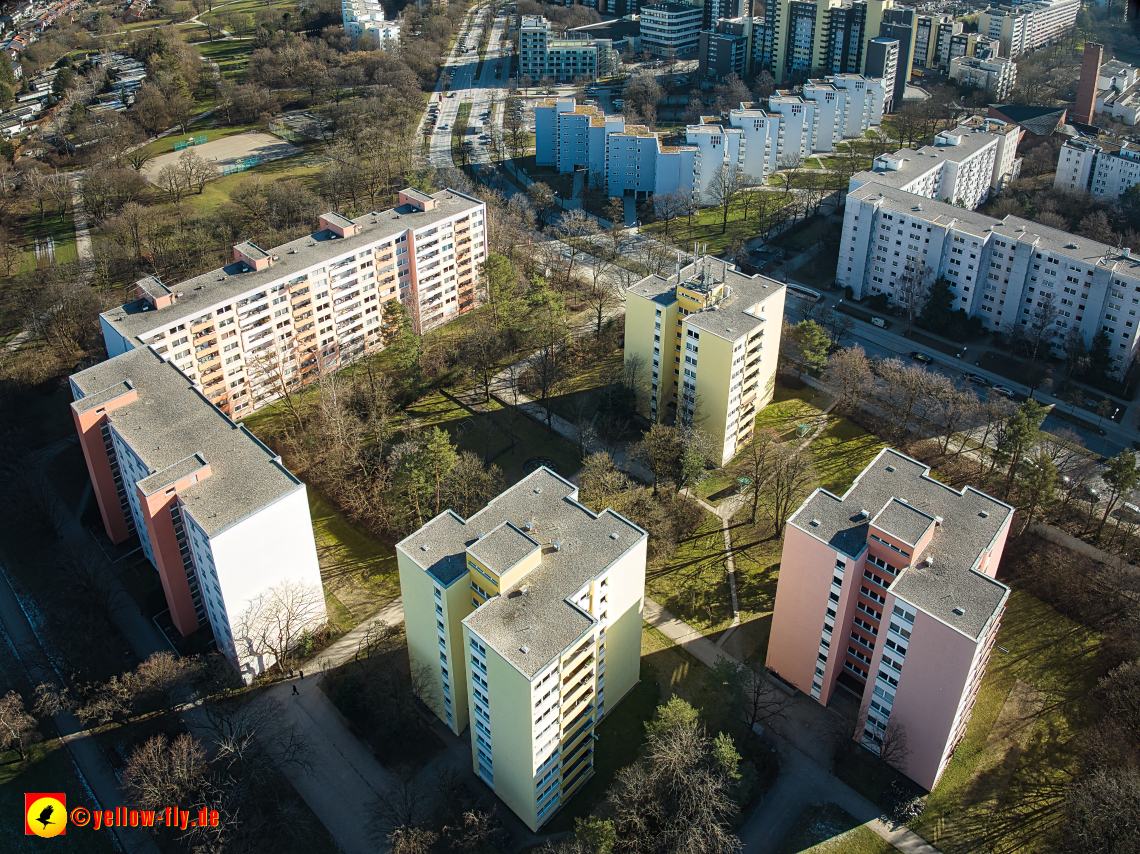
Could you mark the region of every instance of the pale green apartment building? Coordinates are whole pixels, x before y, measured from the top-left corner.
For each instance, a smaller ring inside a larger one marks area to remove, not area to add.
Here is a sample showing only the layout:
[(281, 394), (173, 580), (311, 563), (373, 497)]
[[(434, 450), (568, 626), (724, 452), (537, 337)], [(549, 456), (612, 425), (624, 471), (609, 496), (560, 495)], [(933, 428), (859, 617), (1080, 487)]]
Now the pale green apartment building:
[(694, 424), (711, 436), (721, 452), (720, 465), (728, 462), (752, 437), (756, 414), (773, 398), (786, 289), (785, 284), (761, 275), (745, 275), (724, 261), (704, 255), (668, 277), (650, 275), (626, 291), (625, 361), (635, 378), (638, 410), (653, 422)]
[(548, 821), (593, 774), (596, 725), (638, 682), (647, 539), (646, 532), (610, 509), (596, 514), (578, 502), (577, 486), (545, 468), (539, 468), (466, 521), (449, 509), (397, 545), (409, 655), (417, 676), (428, 688), (423, 699), (457, 736), (470, 726), (474, 772), (534, 831)]

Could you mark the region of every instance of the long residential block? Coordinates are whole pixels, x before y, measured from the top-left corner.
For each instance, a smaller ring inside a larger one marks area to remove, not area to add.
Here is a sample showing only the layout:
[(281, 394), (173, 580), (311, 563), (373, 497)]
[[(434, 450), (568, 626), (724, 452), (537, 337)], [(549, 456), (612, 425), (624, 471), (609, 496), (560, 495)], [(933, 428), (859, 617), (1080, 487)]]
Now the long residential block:
[(424, 687), (422, 699), (457, 736), (470, 725), (473, 770), (534, 832), (552, 817), (593, 774), (597, 749), (595, 727), (639, 681), (647, 533), (610, 509), (596, 514), (578, 502), (577, 486), (541, 467), (466, 520), (448, 510), (396, 545), (410, 659)]
[(1045, 336), (1056, 355), (1062, 355), (1070, 335), (1079, 335), (1087, 347), (1102, 329), (1109, 337), (1111, 350), (1118, 370), (1126, 370), (1137, 347), (1140, 304), (1140, 263), (1127, 248), (1120, 249), (1011, 215), (999, 220), (981, 213), (930, 200), (881, 184), (867, 183), (847, 196), (836, 284), (851, 287), (856, 298), (882, 292), (896, 302), (904, 298), (898, 284), (909, 274), (921, 273), (930, 281), (939, 276), (949, 281), (956, 307), (981, 320), (986, 330), (1012, 332), (1016, 326), (1032, 327), (1046, 303), (1052, 303), (1052, 334)]
[(1040, 0), (1040, 1), (990, 7), (979, 12), (978, 33), (1000, 40), (1002, 57), (1016, 58), (1026, 52), (1037, 49), (1068, 34), (1075, 23), (1077, 15), (1081, 7), (1081, 0)]
[(1013, 507), (970, 487), (957, 491), (932, 478), (928, 467), (891, 449), (883, 450), (842, 497), (818, 488), (787, 523), (767, 661), (768, 668), (825, 706), (838, 689), (852, 693), (861, 703), (860, 731), (853, 736), (876, 754), (901, 729), (910, 753), (896, 761), (901, 771), (928, 790), (935, 786), (965, 731), (993, 647), (1010, 590), (995, 578), (1013, 516)]
[(284, 468), (278, 456), (204, 397), (193, 381), (151, 349), (143, 347), (126, 352), (71, 377), (72, 413), (107, 536), (116, 544), (138, 535), (144, 554), (157, 569), (173, 623), (184, 636), (208, 625), (218, 646), (248, 681), (273, 663), (273, 658), (258, 654), (243, 631), (243, 616), (252, 602), (271, 588), (289, 582), (319, 592), (307, 614), (314, 626), (325, 622), (323, 595), (305, 485)]
[(417, 331), (427, 331), (475, 307), (481, 286), (481, 265), (486, 256), (485, 203), (455, 190), (446, 190), (430, 195), (410, 188), (400, 192), (398, 207), (352, 219), (331, 212), (320, 216), (318, 232), (267, 251), (248, 241), (233, 247), (234, 263), (171, 286), (151, 276), (136, 283), (136, 300), (100, 315), (103, 336), (110, 357), (145, 345), (177, 366), (209, 400), (230, 416), (242, 417), (298, 386), (382, 348), (381, 320), (386, 302), (399, 299), (407, 308)]
[(838, 74), (821, 80), (812, 80), (803, 87), (803, 94), (778, 93), (770, 98), (767, 112), (759, 103), (744, 103), (729, 113), (728, 123), (713, 117), (702, 117), (699, 123), (686, 127), (683, 145), (669, 144), (670, 134), (654, 133), (639, 125), (627, 125), (622, 116), (607, 115), (593, 106), (579, 105), (572, 98), (550, 99), (535, 107), (537, 164), (557, 166), (561, 173), (584, 169), (612, 195), (646, 198), (659, 194), (689, 192), (703, 204), (713, 204), (712, 186), (720, 169), (732, 170), (746, 183), (760, 184), (790, 158), (803, 159), (814, 153), (832, 151), (839, 140), (862, 137), (865, 130), (881, 122), (886, 89), (883, 81), (856, 74)]
[(871, 170), (857, 173), (848, 180), (850, 192), (869, 182), (891, 186), (908, 193), (974, 210), (989, 197), (991, 191), (998, 191), (1020, 173), (1020, 161), (1016, 154), (1021, 135), (1020, 127), (992, 119), (974, 117), (955, 128), (937, 133), (933, 144), (916, 150), (906, 148), (876, 157)]
[(746, 276), (722, 260), (706, 256), (666, 277), (650, 275), (626, 291), (625, 365), (635, 378), (638, 411), (654, 422), (674, 421), (697, 426), (710, 436), (719, 452), (718, 465), (726, 464), (752, 436), (756, 415), (773, 397), (786, 289), (785, 284), (761, 275)]

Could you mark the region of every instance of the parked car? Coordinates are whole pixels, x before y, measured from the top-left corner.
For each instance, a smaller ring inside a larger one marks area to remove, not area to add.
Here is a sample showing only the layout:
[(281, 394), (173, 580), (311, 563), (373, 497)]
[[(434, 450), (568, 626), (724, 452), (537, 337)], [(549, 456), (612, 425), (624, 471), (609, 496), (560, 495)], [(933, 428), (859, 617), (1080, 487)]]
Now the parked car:
[(990, 384), (986, 378), (976, 374), (971, 374), (968, 378), (970, 382), (982, 387), (988, 387)]
[(1007, 387), (1000, 385), (994, 385), (991, 390), (991, 391), (1003, 396), (1012, 397), (1014, 394), (1013, 390)]
[(917, 351), (910, 352), (910, 358), (924, 364), (931, 364), (934, 360), (930, 355)]

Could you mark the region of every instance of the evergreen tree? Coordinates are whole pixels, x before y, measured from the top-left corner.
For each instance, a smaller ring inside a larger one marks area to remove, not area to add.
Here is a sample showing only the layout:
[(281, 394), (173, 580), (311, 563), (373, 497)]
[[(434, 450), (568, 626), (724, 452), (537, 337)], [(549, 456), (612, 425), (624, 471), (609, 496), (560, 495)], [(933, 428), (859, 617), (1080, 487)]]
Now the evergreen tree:
[(933, 283), (928, 292), (926, 300), (919, 319), (922, 326), (933, 329), (943, 327), (950, 323), (953, 316), (954, 294), (949, 281), (945, 278), (940, 277)]
[(1111, 342), (1109, 334), (1102, 328), (1093, 338), (1089, 353), (1089, 368), (1095, 377), (1108, 377), (1112, 372), (1114, 367), (1111, 352)]

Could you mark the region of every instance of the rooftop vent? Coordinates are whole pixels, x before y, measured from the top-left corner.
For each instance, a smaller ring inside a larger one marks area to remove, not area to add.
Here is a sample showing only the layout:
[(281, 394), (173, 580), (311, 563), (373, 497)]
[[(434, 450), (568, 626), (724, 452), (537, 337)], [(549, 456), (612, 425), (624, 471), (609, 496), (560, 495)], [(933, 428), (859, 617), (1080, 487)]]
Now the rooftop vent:
[(523, 526), (525, 531), (529, 531), (533, 530), (534, 526), (534, 521), (526, 521)]
[(529, 647), (528, 645), (524, 645), (519, 648), (519, 649), (521, 653), (525, 654), (529, 653)]
[(535, 494), (539, 494), (542, 492), (542, 488), (539, 486), (540, 487), (535, 487), (533, 491)]
[(990, 517), (987, 511), (982, 511), (978, 513), (981, 518), (986, 518)]
[(430, 546), (426, 544), (424, 544), (420, 546), (422, 552), (427, 552), (430, 550)]
[(965, 612), (964, 608), (958, 607), (952, 608), (952, 613), (957, 616), (964, 616)]
[(896, 470), (893, 466), (888, 465), (886, 468), (886, 471), (892, 473)]
[(812, 519), (810, 523), (812, 527), (817, 527), (821, 524), (820, 520), (816, 519)]
[(552, 542), (553, 550), (557, 552), (561, 550), (562, 546), (561, 542), (557, 541)]
[(933, 566), (934, 561), (934, 557), (931, 555), (927, 555), (922, 563), (927, 567)]
[(1074, 249), (1078, 248), (1076, 243), (1069, 243), (1064, 247), (1067, 249)]
[(616, 541), (619, 537), (619, 535), (615, 532), (614, 532), (610, 534), (610, 539)]
[(523, 585), (520, 589), (521, 593), (525, 595), (529, 592), (529, 585)]
[(935, 518), (935, 522), (936, 526), (940, 526), (943, 524), (944, 520), (942, 516), (936, 516)]
[(861, 508), (858, 513), (857, 516), (861, 518), (869, 518), (869, 512), (866, 508)]

